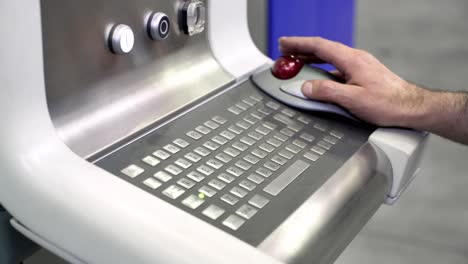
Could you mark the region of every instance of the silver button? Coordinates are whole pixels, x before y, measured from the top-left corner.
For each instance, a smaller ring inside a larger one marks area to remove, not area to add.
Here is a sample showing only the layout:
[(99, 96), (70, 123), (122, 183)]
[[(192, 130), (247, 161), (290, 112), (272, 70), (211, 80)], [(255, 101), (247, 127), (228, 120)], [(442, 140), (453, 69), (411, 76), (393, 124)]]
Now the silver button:
[(222, 190), (225, 186), (226, 188), (226, 184), (216, 179), (213, 179), (207, 184), (214, 188), (218, 190)]
[(207, 121), (203, 124), (206, 126), (211, 129), (215, 130), (215, 129), (219, 128), (219, 125), (216, 123), (212, 121)]
[(266, 168), (261, 167), (259, 168), (255, 171), (255, 172), (262, 176), (266, 178), (272, 175), (272, 172)]
[(264, 143), (260, 145), (259, 148), (265, 151), (270, 153), (276, 149), (271, 145), (267, 143)]
[(182, 148), (184, 148), (190, 145), (188, 142), (182, 139), (178, 138), (179, 139), (176, 139), (172, 142)]
[(258, 122), (260, 120), (252, 116), (246, 116), (244, 119), (245, 121), (251, 124), (254, 124)]
[(257, 101), (251, 98), (246, 98), (242, 100), (243, 102), (251, 106), (254, 106), (257, 102)]
[(187, 189), (188, 189), (192, 188), (195, 184), (196, 183), (190, 180), (185, 178), (182, 178), (178, 181), (177, 182), (178, 184)]
[(143, 183), (147, 186), (152, 189), (156, 189), (162, 185), (162, 183), (158, 181), (153, 178), (150, 178), (146, 179)]
[(228, 127), (228, 130), (235, 133), (236, 134), (240, 134), (244, 131), (241, 127), (234, 125), (230, 125), (232, 126)]
[(181, 150), (177, 147), (171, 144), (169, 144), (163, 147), (166, 151), (167, 151), (173, 154), (174, 154), (180, 151)]
[(210, 133), (212, 131), (208, 128), (203, 126), (198, 126), (194, 129), (197, 131), (205, 135)]
[(207, 176), (212, 175), (210, 174), (214, 173), (214, 170), (209, 167), (205, 165), (201, 165), (201, 166), (197, 168), (197, 171)]
[(237, 107), (243, 110), (246, 110), (250, 108), (251, 106), (245, 103), (241, 102), (240, 102), (236, 104)]
[(184, 156), (184, 157), (188, 159), (193, 162), (197, 162), (201, 160), (201, 157), (198, 155), (194, 153), (190, 152), (188, 153)]
[(270, 129), (273, 130), (277, 128), (277, 125), (274, 124), (270, 122), (264, 122), (262, 125), (265, 127)]
[(307, 125), (308, 124), (312, 121), (310, 118), (303, 116), (299, 116), (297, 120)]
[(292, 142), (292, 143), (297, 146), (301, 148), (305, 148), (307, 145), (306, 143), (300, 140), (297, 140), (297, 139)]
[(252, 174), (250, 175), (246, 178), (257, 184), (261, 184), (264, 180), (265, 179), (260, 176), (256, 174)]
[(268, 135), (271, 131), (270, 129), (263, 126), (260, 126), (256, 128), (255, 131), (264, 135)]
[(220, 135), (228, 139), (229, 140), (233, 140), (231, 139), (235, 138), (236, 135), (226, 130), (225, 130), (221, 132)]
[(237, 214), (247, 219), (251, 219), (258, 211), (253, 207), (249, 205), (243, 205), (236, 211), (236, 215)]
[(275, 155), (271, 160), (276, 163), (280, 165), (283, 165), (287, 163), (288, 161), (288, 160), (284, 158), (277, 155)]
[(191, 138), (195, 140), (196, 140), (200, 139), (203, 135), (195, 131), (192, 130), (188, 132), (187, 131), (186, 135)]
[(222, 174), (218, 175), (218, 179), (219, 179), (227, 183), (230, 183), (235, 180), (235, 177), (232, 176), (225, 173), (220, 173)]
[(326, 136), (322, 139), (325, 141), (332, 144), (336, 144), (338, 143), (338, 139), (334, 137), (330, 136)]
[(284, 142), (288, 140), (290, 138), (280, 133), (278, 133), (274, 135), (274, 139), (275, 138), (279, 140)]
[(257, 132), (253, 132), (255, 131), (248, 133), (248, 136), (252, 137), (254, 139), (259, 140), (263, 138), (263, 135)]
[(290, 146), (289, 144), (286, 148), (287, 150), (292, 152), (296, 154), (300, 152), (302, 149), (298, 147), (295, 145), (290, 144)]
[(171, 176), (165, 172), (161, 171), (160, 171), (156, 173), (152, 176), (164, 182), (167, 182), (172, 179), (172, 176)]
[(327, 126), (323, 124), (319, 123), (317, 123), (314, 125), (314, 129), (315, 128), (323, 132), (325, 132), (327, 128)]
[(258, 102), (262, 101), (263, 100), (262, 96), (258, 95), (253, 95), (249, 96), (250, 98)]
[(287, 126), (290, 129), (296, 132), (298, 132), (304, 128), (304, 125), (300, 124), (296, 122), (293, 123)]
[(206, 164), (215, 169), (218, 169), (222, 167), (223, 165), (223, 163), (219, 161), (214, 159), (210, 159)]
[(274, 196), (276, 196), (305, 171), (310, 165), (302, 160), (298, 160), (292, 164), (283, 172), (278, 176), (263, 189), (266, 192)]
[(311, 149), (312, 151), (318, 154), (323, 155), (326, 151), (326, 150), (321, 148), (317, 146), (313, 146)]
[(248, 193), (247, 191), (241, 188), (236, 186), (237, 187), (233, 187), (230, 191), (230, 193), (231, 193), (240, 198), (241, 198), (245, 197)]
[(252, 166), (251, 164), (243, 160), (240, 160), (236, 162), (235, 165), (240, 168), (244, 170), (249, 170)]
[(283, 142), (279, 140), (274, 138), (271, 138), (267, 140), (267, 144), (268, 143), (276, 147), (277, 147), (281, 146)]
[(215, 205), (211, 205), (202, 211), (202, 214), (208, 217), (213, 220), (215, 220), (219, 218), (223, 213), (224, 215), (225, 210)]
[(295, 121), (284, 115), (280, 114), (276, 114), (272, 117), (276, 120), (286, 125), (289, 125), (295, 122)]
[(218, 153), (220, 154), (216, 155), (216, 158), (221, 161), (225, 163), (227, 163), (231, 161), (233, 159), (230, 156), (224, 153)]
[(284, 128), (280, 130), (281, 133), (285, 135), (290, 137), (294, 135), (295, 133), (295, 132), (287, 128)]
[(234, 205), (240, 200), (235, 197), (229, 194), (224, 194), (221, 198), (221, 200), (231, 205)]
[(277, 103), (270, 101), (266, 103), (266, 107), (267, 106), (272, 109), (274, 110), (278, 110), (280, 107), (281, 106)]
[(151, 166), (155, 166), (161, 162), (157, 159), (151, 156), (147, 156), (143, 158), (142, 161)]
[(267, 108), (263, 107), (256, 110), (266, 115), (270, 115), (273, 111)]
[(204, 143), (203, 146), (209, 149), (214, 151), (215, 150), (219, 148), (219, 145), (211, 141), (208, 141)]
[(199, 182), (203, 180), (204, 178), (205, 180), (205, 176), (204, 176), (201, 174), (195, 171), (190, 172), (187, 176), (189, 178), (197, 182)]
[(220, 116), (215, 116), (211, 119), (214, 121), (222, 125), (223, 123), (224, 125), (227, 121), (228, 120)]
[(199, 198), (198, 196), (194, 195), (190, 195), (182, 201), (182, 205), (183, 204), (192, 209), (196, 209), (197, 208), (205, 202), (204, 200)]
[(256, 164), (261, 160), (256, 157), (250, 154), (249, 154), (247, 155), (243, 158), (243, 159), (248, 162), (252, 164)]
[(171, 156), (170, 154), (162, 150), (158, 150), (154, 152), (153, 151), (153, 155), (159, 158), (160, 159), (165, 160)]
[(317, 161), (319, 157), (319, 156), (316, 155), (310, 152), (306, 152), (304, 155), (304, 157), (312, 161)]
[(246, 222), (243, 219), (235, 215), (230, 215), (228, 218), (223, 221), (223, 225), (224, 225), (228, 227), (233, 230), (237, 230)]
[(252, 116), (260, 120), (264, 119), (266, 116), (265, 114), (258, 112), (255, 112), (251, 113)]
[(237, 115), (241, 114), (243, 110), (235, 106), (232, 106), (228, 108), (228, 112), (229, 111), (234, 114)]
[(249, 181), (245, 180), (244, 180), (240, 182), (239, 185), (240, 186), (248, 190), (249, 191), (251, 191), (255, 189), (256, 187), (257, 186), (253, 183)]
[(240, 142), (235, 142), (232, 146), (240, 151), (246, 151), (244, 150), (248, 149), (248, 145), (244, 144)]
[(280, 169), (280, 166), (275, 163), (269, 161), (265, 163), (264, 166), (269, 169), (273, 171), (278, 171), (276, 170)]
[(283, 157), (288, 159), (292, 159), (294, 157), (294, 153), (291, 152), (286, 150), (281, 150), (278, 154)]
[(300, 135), (300, 139), (301, 138), (309, 142), (311, 142), (315, 140), (315, 137), (307, 133), (304, 133)]
[(213, 189), (207, 186), (202, 186), (199, 190), (199, 192), (204, 194), (205, 195), (209, 197), (213, 197), (217, 192)]
[(229, 147), (225, 149), (224, 152), (232, 157), (237, 157), (240, 153), (240, 152), (230, 147)]
[(198, 154), (205, 157), (206, 156), (208, 156), (211, 152), (208, 150), (202, 147), (197, 147), (194, 151)]
[(170, 165), (166, 167), (165, 170), (170, 173), (174, 175), (178, 175), (178, 174), (182, 173), (183, 170), (178, 167), (174, 165)]
[(329, 143), (321, 140), (321, 141), (318, 142), (317, 145), (325, 149), (330, 150), (332, 146), (333, 145)]
[(288, 108), (286, 108), (284, 109), (280, 112), (289, 117), (294, 117), (296, 115), (296, 111), (293, 110)]
[(139, 166), (135, 165), (132, 164), (125, 168), (121, 170), (121, 172), (129, 177), (134, 178), (138, 176), (139, 175), (144, 172), (144, 169), (140, 168)]
[(212, 138), (213, 141), (221, 145), (223, 145), (227, 143), (228, 141), (224, 138), (220, 136), (216, 136)]
[(120, 54), (121, 55), (130, 53), (134, 46), (135, 42), (135, 37), (132, 29), (128, 26), (124, 24), (119, 24), (113, 26), (108, 38), (109, 47), (112, 52), (116, 54)]
[(192, 163), (184, 159), (179, 159), (174, 163), (177, 165), (185, 169), (186, 169), (192, 166)]
[(268, 153), (262, 150), (258, 149), (254, 149), (251, 153), (256, 156), (260, 158), (265, 158), (268, 154)]
[(254, 145), (256, 142), (255, 140), (249, 137), (243, 137), (239, 140), (242, 142), (250, 146)]
[(250, 204), (256, 207), (261, 209), (269, 203), (269, 200), (266, 198), (260, 195), (255, 195), (249, 200), (249, 204)]
[(229, 167), (226, 171), (231, 174), (237, 177), (238, 177), (244, 173), (245, 172), (241, 169), (236, 167)]
[(184, 189), (178, 186), (174, 185), (173, 185), (169, 187), (162, 192), (163, 194), (172, 199), (176, 199), (182, 195), (185, 191)]
[(249, 123), (244, 121), (240, 121), (236, 123), (236, 125), (244, 129), (249, 129), (252, 125)]

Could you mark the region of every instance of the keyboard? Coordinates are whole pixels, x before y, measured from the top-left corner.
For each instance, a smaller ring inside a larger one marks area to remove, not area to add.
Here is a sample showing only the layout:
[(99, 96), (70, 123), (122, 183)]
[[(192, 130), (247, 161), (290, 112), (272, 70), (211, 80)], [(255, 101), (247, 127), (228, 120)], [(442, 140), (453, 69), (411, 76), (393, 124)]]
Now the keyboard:
[(224, 91), (191, 110), (176, 117), (170, 122), (159, 126), (137, 139), (110, 151), (94, 163), (124, 180), (225, 231), (253, 245), (257, 245), (309, 197), (366, 141), (372, 130), (343, 120), (338, 122), (332, 119), (299, 112), (276, 101), (256, 88), (252, 82), (248, 81), (241, 86)]

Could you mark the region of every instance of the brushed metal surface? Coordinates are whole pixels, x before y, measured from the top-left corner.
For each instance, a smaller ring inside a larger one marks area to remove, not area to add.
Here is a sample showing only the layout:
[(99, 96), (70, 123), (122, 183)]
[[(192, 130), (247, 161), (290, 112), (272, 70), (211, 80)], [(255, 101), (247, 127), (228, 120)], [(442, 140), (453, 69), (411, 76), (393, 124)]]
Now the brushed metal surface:
[[(137, 0), (133, 1), (117, 0), (84, 0), (80, 1), (64, 0), (41, 0), (46, 88), (49, 110), (58, 134), (72, 150), (83, 157), (87, 157), (147, 127), (177, 110), (211, 92), (232, 82), (234, 78), (224, 71), (215, 60), (210, 51), (206, 33), (190, 37), (184, 34), (179, 26), (178, 11), (183, 1), (179, 0)], [(111, 26), (120, 23), (128, 25), (135, 31), (135, 46), (130, 54), (116, 55), (108, 50), (106, 36)], [(168, 15), (173, 26), (169, 37), (162, 41), (154, 41), (149, 38), (145, 27), (148, 16), (154, 11), (163, 12)]]
[(259, 249), (272, 256), (286, 263), (292, 264), (301, 263), (332, 263), (362, 228), (384, 201), (387, 192), (389, 188), (389, 177), (391, 177), (391, 164), (381, 150), (368, 143), (359, 150), (319, 189), (280, 226), (267, 238), (259, 245)]

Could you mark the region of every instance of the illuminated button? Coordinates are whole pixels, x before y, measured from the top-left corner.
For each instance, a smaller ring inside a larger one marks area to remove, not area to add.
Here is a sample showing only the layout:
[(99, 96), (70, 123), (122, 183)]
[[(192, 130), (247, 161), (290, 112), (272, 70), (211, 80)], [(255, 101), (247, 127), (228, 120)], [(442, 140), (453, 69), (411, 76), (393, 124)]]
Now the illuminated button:
[(134, 164), (131, 165), (127, 167), (122, 170), (121, 171), (121, 172), (129, 177), (134, 178), (138, 176), (139, 175), (144, 172), (144, 169), (141, 168), (136, 165), (132, 165)]
[(153, 176), (158, 179), (164, 182), (167, 182), (172, 179), (172, 176), (171, 176), (165, 172), (161, 171), (158, 172), (153, 175)]
[(213, 220), (215, 220), (219, 218), (223, 213), (224, 215), (225, 210), (215, 205), (210, 205), (204, 210), (203, 210), (202, 214), (208, 217)]
[(164, 160), (170, 157), (171, 155), (168, 153), (162, 150), (158, 150), (156, 151), (152, 154), (160, 159)]
[(161, 162), (157, 159), (151, 156), (146, 156), (146, 157), (142, 159), (142, 161), (151, 166), (155, 166)]
[(224, 225), (228, 227), (233, 230), (237, 230), (246, 222), (243, 219), (235, 215), (230, 215), (228, 218), (223, 221), (223, 225)]
[(152, 189), (156, 189), (162, 185), (162, 183), (152, 178), (149, 178), (147, 179), (143, 182), (144, 184)]
[(246, 219), (250, 219), (259, 211), (253, 207), (249, 205), (243, 205), (236, 211), (236, 215), (237, 214), (245, 218)]
[(188, 207), (192, 209), (196, 209), (197, 208), (205, 202), (206, 201), (202, 199), (195, 195), (190, 195), (182, 201), (182, 205), (183, 204)]
[(185, 191), (184, 189), (176, 185), (173, 185), (169, 187), (162, 192), (163, 194), (172, 199), (176, 199), (182, 195)]

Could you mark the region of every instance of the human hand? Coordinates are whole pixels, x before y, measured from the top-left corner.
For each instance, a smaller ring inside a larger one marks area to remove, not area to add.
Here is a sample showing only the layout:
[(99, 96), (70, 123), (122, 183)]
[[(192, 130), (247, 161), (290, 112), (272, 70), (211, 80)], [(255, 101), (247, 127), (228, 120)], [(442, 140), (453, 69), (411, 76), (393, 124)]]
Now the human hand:
[(365, 121), (381, 126), (396, 126), (409, 127), (414, 120), (424, 113), (423, 103), (429, 91), (411, 84), (398, 76), (387, 68), (368, 52), (352, 48), (339, 43), (315, 37), (282, 37), (280, 41), (280, 51), (287, 55), (292, 54), (298, 56), (307, 63), (329, 63), (335, 66), (338, 70), (335, 74), (342, 79), (344, 83), (340, 83), (330, 80), (311, 80), (304, 83), (302, 87), (303, 94), (309, 98), (338, 104), (347, 109), (356, 116)]

